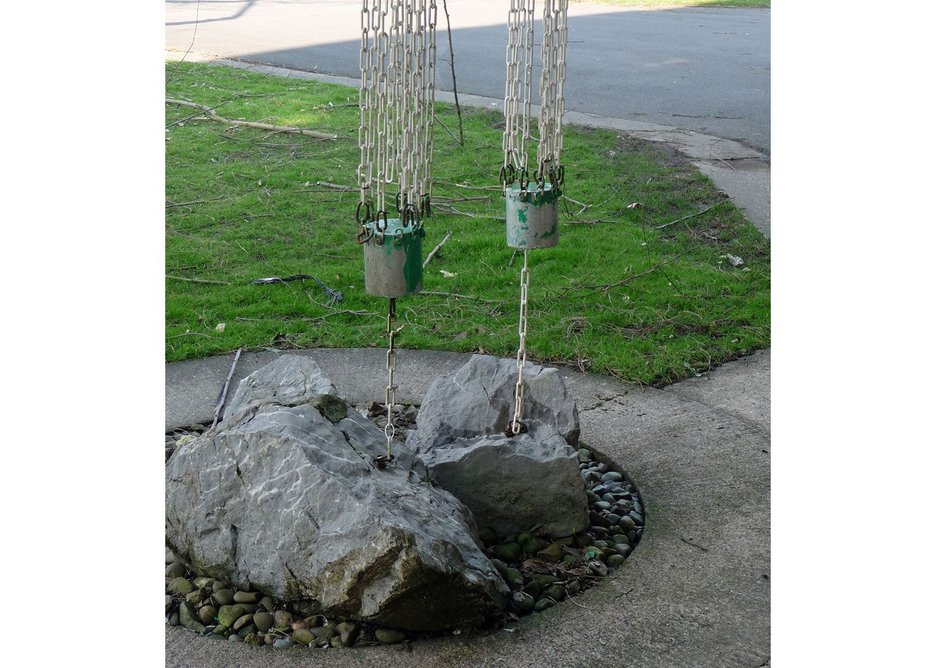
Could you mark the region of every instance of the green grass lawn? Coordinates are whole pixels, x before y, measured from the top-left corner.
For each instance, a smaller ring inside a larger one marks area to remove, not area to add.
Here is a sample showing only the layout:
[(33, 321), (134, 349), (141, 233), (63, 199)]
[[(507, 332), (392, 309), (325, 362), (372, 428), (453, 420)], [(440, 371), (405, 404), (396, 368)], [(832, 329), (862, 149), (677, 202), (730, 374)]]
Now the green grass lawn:
[[(337, 134), (333, 141), (228, 126), (197, 117), (197, 110), (166, 105), (166, 357), (169, 362), (247, 348), (383, 346), (387, 301), (363, 292), (363, 249), (356, 243), (357, 91), (346, 87), (255, 74), (232, 68), (172, 63), (167, 65), (167, 97), (213, 106), (223, 117), (303, 127)], [(568, 127), (563, 155), (567, 175), (559, 246), (530, 252), (531, 277), (528, 344), (530, 359), (615, 375), (627, 381), (665, 385), (769, 345), (770, 246), (706, 177), (661, 145), (624, 138), (612, 131)], [(466, 140), (462, 147), (443, 126), (458, 132), (454, 107), (438, 104), (435, 132), (433, 214), (426, 222), (425, 254), (451, 230), (453, 234), (425, 270), (423, 294), (398, 299), (398, 314), (407, 323), (399, 338), (399, 347), (514, 355), (517, 347), (518, 281), (522, 258), (505, 245), (504, 204), (498, 184), (503, 116), (498, 112), (463, 110)], [(323, 291), (311, 281), (254, 285), (252, 279), (310, 273), (344, 294), (344, 300), (330, 308)], [(744, 264), (734, 268), (725, 255), (742, 257)], [(349, 187), (348, 193), (320, 183)]]

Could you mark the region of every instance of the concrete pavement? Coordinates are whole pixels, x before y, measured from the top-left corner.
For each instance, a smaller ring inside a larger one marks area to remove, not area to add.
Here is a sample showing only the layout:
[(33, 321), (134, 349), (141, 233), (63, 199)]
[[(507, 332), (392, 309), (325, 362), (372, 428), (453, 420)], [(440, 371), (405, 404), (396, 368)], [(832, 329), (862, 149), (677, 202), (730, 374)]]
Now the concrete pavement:
[[(762, 351), (698, 377), (660, 390), (629, 385), (608, 377), (561, 370), (580, 410), (582, 440), (626, 469), (639, 487), (648, 513), (642, 542), (622, 568), (589, 591), (547, 611), (524, 619), (510, 632), (502, 630), (474, 637), (451, 637), (414, 644), (409, 652), (391, 646), (330, 650), (256, 648), (202, 638), (178, 628), (167, 628), (166, 665), (192, 668), (232, 666), (281, 668), (297, 666), (508, 666), (609, 666), (747, 668), (770, 664), (770, 412), (769, 407), (770, 351)], [(214, 401), (229, 371), (233, 355), (168, 364), (166, 368), (166, 428), (212, 419)], [(319, 349), (298, 352), (316, 360), (344, 396), (355, 402), (382, 399), (385, 352), (375, 349)], [(433, 377), (463, 365), (468, 355), (403, 349), (398, 355), (398, 400), (417, 403)], [(234, 381), (283, 353), (267, 351), (241, 355)]]

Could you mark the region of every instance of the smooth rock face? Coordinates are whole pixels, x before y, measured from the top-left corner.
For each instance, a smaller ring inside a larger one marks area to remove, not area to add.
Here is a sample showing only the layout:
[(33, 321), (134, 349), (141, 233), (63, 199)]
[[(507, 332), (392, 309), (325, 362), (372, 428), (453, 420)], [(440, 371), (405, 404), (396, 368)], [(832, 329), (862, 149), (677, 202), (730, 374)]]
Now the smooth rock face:
[(512, 416), (517, 371), (514, 361), (475, 354), (464, 366), (453, 374), (437, 378), (429, 388), (417, 419), (417, 430), (410, 432), (406, 443), (414, 446), (432, 481), (451, 493), (471, 509), (479, 526), (489, 527), (502, 536), (513, 534), (541, 525), (544, 532), (556, 537), (567, 536), (585, 529), (590, 521), (585, 486), (580, 474), (578, 452), (571, 444), (577, 444), (579, 429), (577, 409), (557, 371), (528, 363), (524, 370), (524, 410), (522, 419), (529, 432), (507, 437), (504, 433)]
[[(286, 356), (242, 381), (228, 416), (217, 428), (175, 451), (166, 469), (167, 544), (197, 572), (289, 602), (305, 601), (329, 615), (369, 621), (406, 630), (435, 630), (479, 624), (502, 609), (508, 587), (473, 541), (476, 530), (470, 512), (450, 494), (426, 484), (405, 463), (414, 461), (399, 444), (397, 463), (379, 472), (371, 460), (385, 451), (384, 435), (371, 422), (352, 411), (335, 425), (309, 403), (315, 396), (332, 393), (331, 385), (310, 359)], [(264, 389), (257, 379), (273, 380), (275, 387)]]
[[(407, 442), (420, 452), (461, 438), (504, 433), (513, 414), (515, 389), (518, 373), (515, 360), (497, 358), (487, 355), (473, 355), (467, 363), (454, 373), (437, 377), (428, 389), (417, 418), (417, 429), (407, 437)], [(571, 445), (577, 445), (579, 436), (579, 419), (575, 403), (556, 369), (543, 367), (527, 362), (524, 368), (524, 399), (522, 419), (524, 423), (537, 422), (553, 428)]]

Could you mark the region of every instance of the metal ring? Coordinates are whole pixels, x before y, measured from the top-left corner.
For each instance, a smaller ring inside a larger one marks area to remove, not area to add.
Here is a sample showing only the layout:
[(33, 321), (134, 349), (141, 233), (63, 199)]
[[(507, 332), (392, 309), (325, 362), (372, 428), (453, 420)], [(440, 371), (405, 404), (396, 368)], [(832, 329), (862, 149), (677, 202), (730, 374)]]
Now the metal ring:
[(359, 232), (356, 237), (356, 243), (363, 244), (370, 240), (375, 234), (365, 226), (361, 224), (361, 228)]
[[(376, 213), (375, 220), (375, 230), (380, 233), (383, 234), (388, 227), (388, 218), (386, 210), (381, 210)], [(383, 220), (383, 224), (381, 227), (381, 217)]]

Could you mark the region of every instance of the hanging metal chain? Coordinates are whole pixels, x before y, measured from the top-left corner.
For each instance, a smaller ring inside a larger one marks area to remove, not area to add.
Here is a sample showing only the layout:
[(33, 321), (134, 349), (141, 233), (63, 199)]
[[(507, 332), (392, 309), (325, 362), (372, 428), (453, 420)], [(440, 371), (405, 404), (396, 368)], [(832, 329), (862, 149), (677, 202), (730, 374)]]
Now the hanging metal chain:
[(392, 453), (392, 444), (395, 433), (395, 426), (393, 422), (393, 409), (395, 402), (395, 388), (394, 375), (396, 363), (395, 339), (404, 326), (395, 329), (396, 317), (396, 298), (390, 298), (389, 302), (386, 333), (389, 341), (386, 359), (386, 368), (388, 375), (388, 380), (385, 392), (385, 400), (387, 411), (387, 421), (384, 431), (386, 438), (386, 454), (375, 458), (375, 462), (378, 468), (382, 469), (395, 458)]
[[(422, 218), (430, 213), (431, 179), (434, 120), (437, 0), (362, 0), (360, 66), (361, 73), (359, 142), (361, 157), (358, 172), (360, 196), (355, 216), (360, 227), (358, 241), (362, 243), (378, 235), (366, 229), (365, 223), (386, 221), (388, 204), (395, 204), (398, 212), (408, 223), (418, 226)], [(387, 201), (387, 187), (395, 182), (399, 188), (392, 203)]]
[(518, 378), (515, 389), (515, 406), (514, 415), (510, 427), (510, 432), (515, 435), (527, 430), (521, 422), (524, 396), (523, 372), (526, 361), (526, 345), (529, 278), (528, 259), (529, 250), (524, 249), (523, 266), (520, 276), (520, 306), (519, 331), (519, 345), (517, 353), (517, 360)]
[(561, 180), (557, 175), (562, 144), (562, 117), (564, 113), (564, 95), (563, 91), (566, 67), (565, 58), (567, 39), (567, 26), (568, 0), (544, 0), (543, 19), (543, 33), (541, 53), (542, 71), (540, 82), (541, 107), (539, 117), (539, 127), (540, 139), (537, 149), (537, 170), (536, 179), (541, 188), (548, 178), (557, 187), (556, 180)]
[(507, 72), (504, 104), (505, 126), (502, 143), (505, 158), (500, 179), (508, 185), (516, 174), (522, 176), (528, 165), (527, 151), (530, 138), (530, 126), (533, 56), (535, 0), (512, 0), (508, 17), (508, 45), (506, 55)]

